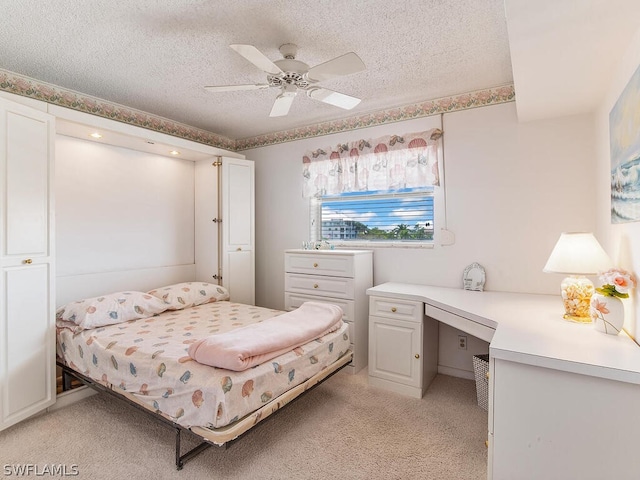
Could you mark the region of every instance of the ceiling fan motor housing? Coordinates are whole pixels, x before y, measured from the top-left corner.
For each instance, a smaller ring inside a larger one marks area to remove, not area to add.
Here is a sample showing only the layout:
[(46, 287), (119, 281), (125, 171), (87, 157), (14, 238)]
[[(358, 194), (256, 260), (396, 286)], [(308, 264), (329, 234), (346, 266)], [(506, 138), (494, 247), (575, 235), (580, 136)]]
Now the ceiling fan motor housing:
[(309, 70), (309, 66), (306, 63), (289, 58), (285, 58), (274, 62), (283, 72), (283, 74), (275, 75), (268, 75), (267, 79), (270, 86), (280, 87), (286, 85), (294, 85), (299, 88), (304, 89), (309, 88), (309, 82), (303, 75)]

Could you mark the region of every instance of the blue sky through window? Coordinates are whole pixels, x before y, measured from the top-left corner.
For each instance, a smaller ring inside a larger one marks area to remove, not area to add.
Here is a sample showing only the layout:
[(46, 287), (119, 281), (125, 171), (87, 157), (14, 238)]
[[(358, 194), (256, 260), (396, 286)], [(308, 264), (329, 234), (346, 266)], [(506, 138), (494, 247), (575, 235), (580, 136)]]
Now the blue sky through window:
[(322, 197), (322, 237), (329, 239), (375, 239), (428, 240), (432, 239), (434, 214), (433, 209), (433, 188), (407, 189), (393, 191), (361, 192), (346, 193), (341, 195)]

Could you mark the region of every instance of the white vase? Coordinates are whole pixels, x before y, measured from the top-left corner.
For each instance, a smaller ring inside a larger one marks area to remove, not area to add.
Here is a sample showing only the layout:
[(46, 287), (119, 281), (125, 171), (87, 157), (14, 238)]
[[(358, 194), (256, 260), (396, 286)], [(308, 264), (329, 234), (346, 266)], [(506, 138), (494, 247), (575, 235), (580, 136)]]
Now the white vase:
[(592, 296), (590, 307), (590, 313), (593, 323), (594, 328), (599, 331), (609, 334), (616, 335), (622, 330), (624, 322), (624, 304), (620, 298), (613, 296), (607, 296), (596, 293)]

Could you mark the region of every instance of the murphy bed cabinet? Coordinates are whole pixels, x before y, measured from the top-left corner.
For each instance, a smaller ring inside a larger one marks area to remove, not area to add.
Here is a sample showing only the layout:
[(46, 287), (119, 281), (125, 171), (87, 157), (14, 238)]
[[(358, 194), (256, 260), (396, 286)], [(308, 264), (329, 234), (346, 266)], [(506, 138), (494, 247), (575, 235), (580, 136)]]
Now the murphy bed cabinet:
[(0, 431), (42, 410), (55, 403), (55, 310), (53, 296), (54, 289), (53, 198), (52, 194), (55, 123), (54, 117), (44, 112), (0, 98), (0, 211), (2, 230), (0, 240)]
[(367, 365), (368, 353), (368, 302), (366, 289), (372, 287), (373, 275), (372, 251), (366, 250), (310, 250), (294, 249), (285, 251), (285, 309), (289, 311), (298, 307), (306, 301), (311, 301), (335, 304), (343, 310), (343, 319), (349, 326), (349, 335), (354, 359), (345, 369), (355, 374)]
[(255, 258), (254, 161), (223, 157), (195, 162), (195, 248), (196, 280), (223, 285), (229, 290), (232, 302), (255, 305)]

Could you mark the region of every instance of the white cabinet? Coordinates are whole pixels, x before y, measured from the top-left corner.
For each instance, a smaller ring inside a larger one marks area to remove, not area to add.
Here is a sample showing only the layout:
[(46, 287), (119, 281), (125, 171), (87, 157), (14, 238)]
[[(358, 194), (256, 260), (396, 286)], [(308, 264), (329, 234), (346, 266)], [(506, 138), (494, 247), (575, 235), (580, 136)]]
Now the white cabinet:
[(640, 416), (633, 413), (633, 408), (640, 403), (640, 390), (639, 385), (493, 358), (493, 397), (490, 403), (489, 436), (490, 442), (489, 477), (497, 480), (520, 479), (625, 479), (638, 478), (640, 470), (637, 448), (640, 437)]
[(254, 226), (255, 222), (254, 203), (254, 161), (227, 158), (223, 158), (222, 169), (222, 284), (229, 289), (232, 301), (251, 305), (255, 304), (255, 233)]
[(0, 222), (3, 228), (0, 243), (0, 430), (16, 423), (55, 403), (55, 337), (53, 287), (54, 272), (53, 257), (53, 197), (52, 192), (54, 145), (54, 118), (41, 111), (0, 99)]
[(247, 304), (255, 304), (255, 258), (254, 165), (253, 161), (233, 158), (221, 157), (217, 159), (197, 162), (195, 168), (195, 248), (196, 280), (215, 283), (219, 283), (229, 289), (232, 301)]
[(438, 340), (438, 322), (423, 315), (424, 306), (422, 302), (392, 298), (371, 296), (369, 308), (369, 384), (421, 399), (437, 372)]
[(295, 249), (285, 251), (285, 310), (293, 310), (306, 301), (324, 302), (340, 306), (344, 312), (343, 319), (348, 325), (353, 359), (348, 368), (351, 373), (356, 373), (367, 365), (368, 351), (368, 304), (365, 290), (372, 286), (373, 276), (372, 252), (367, 250), (307, 250)]

